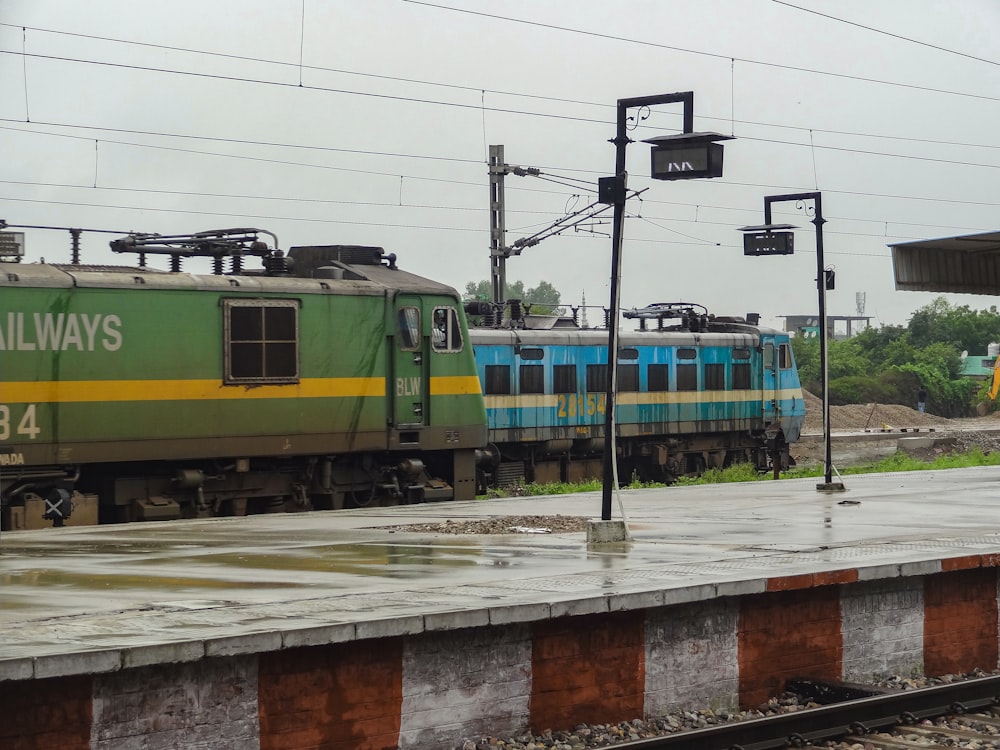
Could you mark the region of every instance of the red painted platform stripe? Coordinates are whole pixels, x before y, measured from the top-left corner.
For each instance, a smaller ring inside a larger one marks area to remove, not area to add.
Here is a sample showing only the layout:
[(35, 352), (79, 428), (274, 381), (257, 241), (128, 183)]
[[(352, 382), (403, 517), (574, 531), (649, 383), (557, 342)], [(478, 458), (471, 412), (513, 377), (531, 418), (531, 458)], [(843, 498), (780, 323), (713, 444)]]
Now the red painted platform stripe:
[(926, 576), (924, 583), (924, 670), (927, 675), (936, 675), (964, 672), (979, 668), (989, 671), (998, 667), (998, 628), (997, 573), (995, 568), (977, 568)]
[(0, 747), (4, 750), (90, 750), (92, 715), (93, 677), (88, 676), (56, 678), (33, 681), (0, 682)]
[(570, 729), (577, 724), (617, 722), (643, 716), (645, 680), (644, 612), (628, 612), (563, 618), (535, 623), (533, 627), (532, 656), (532, 690), (530, 702), (530, 725), (536, 731)]
[(823, 586), (858, 582), (858, 573), (856, 569), (839, 570), (791, 576), (775, 577), (767, 579), (766, 588), (768, 592), (779, 591), (786, 591)]
[(391, 638), (261, 654), (258, 682), (261, 750), (394, 750), (398, 747), (402, 698), (402, 640)]
[(738, 630), (739, 699), (742, 708), (752, 708), (783, 692), (785, 680), (794, 677), (814, 677), (820, 679), (841, 679), (843, 648), (842, 644), (839, 588), (834, 585), (744, 597), (741, 602)]

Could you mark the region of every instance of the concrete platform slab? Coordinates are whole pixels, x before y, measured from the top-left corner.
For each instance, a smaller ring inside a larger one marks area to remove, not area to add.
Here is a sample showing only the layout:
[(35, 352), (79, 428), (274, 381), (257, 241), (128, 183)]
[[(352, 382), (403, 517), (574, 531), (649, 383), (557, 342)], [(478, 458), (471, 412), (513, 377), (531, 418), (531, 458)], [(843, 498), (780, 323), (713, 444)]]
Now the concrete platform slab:
[(289, 515), (7, 532), (0, 539), (0, 679), (23, 679), (30, 660), (36, 676), (128, 668), (161, 659), (187, 661), (206, 655), (247, 654), (295, 646), (639, 609), (792, 588), (811, 582), (872, 580), (935, 573), (955, 565), (976, 567), (970, 556), (1000, 556), (999, 468), (849, 476), (845, 494), (817, 493), (814, 479), (622, 492), (632, 541), (588, 545), (585, 533), (461, 536), (407, 531), (407, 524), (525, 514), (567, 515), (600, 518), (600, 493)]

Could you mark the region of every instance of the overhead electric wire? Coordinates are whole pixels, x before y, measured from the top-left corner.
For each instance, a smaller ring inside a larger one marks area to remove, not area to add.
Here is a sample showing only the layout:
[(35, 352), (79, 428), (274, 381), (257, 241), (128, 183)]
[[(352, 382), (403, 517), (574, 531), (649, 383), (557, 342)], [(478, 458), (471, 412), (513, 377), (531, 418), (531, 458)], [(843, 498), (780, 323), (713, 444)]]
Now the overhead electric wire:
[[(235, 139), (213, 138), (205, 136), (158, 133), (150, 131), (135, 131), (122, 129), (100, 128), (90, 128), (88, 129), (112, 132), (125, 132), (142, 135), (160, 136), (182, 138), (190, 138), (200, 140), (210, 140), (235, 143), (242, 145), (254, 145), (303, 149), (315, 149), (315, 150), (366, 155), (378, 155), (396, 158), (406, 158), (429, 159), (471, 164), (481, 164), (481, 160), (451, 158), (403, 154), (398, 154), (326, 147), (310, 146), (298, 144), (286, 144), (274, 142)], [(230, 158), (235, 158), (296, 166), (303, 166), (346, 171), (355, 173), (394, 177), (404, 177), (396, 172), (382, 172), (367, 170), (358, 170), (331, 166), (311, 164), (303, 164), (299, 162), (264, 159), (257, 157), (247, 157), (242, 155), (224, 154), (196, 150), (180, 149), (172, 147), (135, 143), (105, 139), (100, 139), (105, 143), (143, 148), (151, 148)], [(890, 153), (866, 151), (858, 149), (850, 149), (842, 147), (820, 145), (815, 148), (837, 151), (847, 151), (853, 153), (937, 162), (945, 162), (951, 164), (989, 168), (996, 168), (1000, 165), (996, 165), (936, 159), (929, 157), (920, 157)], [(916, 196), (901, 196), (872, 194), (855, 191), (839, 191), (823, 190), (829, 193), (840, 193), (850, 195), (862, 195), (868, 197), (880, 197), (895, 198), (907, 200), (922, 200), (973, 205), (982, 205), (993, 206), (998, 204), (986, 202), (976, 202), (951, 199), (927, 198)], [(137, 66), (120, 65), (111, 63), (101, 63), (85, 60), (76, 60), (72, 58), (60, 58), (53, 56), (32, 55), (33, 56), (87, 63), (114, 65), (118, 67), (134, 68), (141, 70), (152, 70), (157, 72), (176, 73), (183, 75), (195, 75), (215, 78), (220, 76), (212, 75)], [(977, 146), (987, 148), (998, 148), (999, 146), (976, 144), (963, 144), (935, 141), (929, 141), (925, 139), (913, 139), (891, 136), (881, 136), (869, 134), (848, 133), (841, 131), (824, 131), (819, 130), (815, 132), (827, 132), (845, 135), (880, 138), (890, 138), (896, 140), (937, 143), (945, 145)], [(602, 120), (594, 120), (583, 118), (568, 117), (560, 115), (542, 115), (542, 113), (495, 108), (489, 108), (489, 111), (503, 112), (536, 116), (555, 117), (562, 119), (608, 124)], [(384, 95), (374, 95), (397, 100), (465, 107), (473, 109), (482, 109), (482, 105), (465, 105), (447, 102), (430, 102), (420, 99), (415, 100), (408, 97), (399, 97)], [(194, 50), (182, 50), (195, 53), (219, 55), (225, 57), (232, 57), (240, 59), (256, 59), (261, 62), (272, 62), (276, 64), (287, 65), (295, 67), (301, 67), (294, 63), (285, 63), (254, 58), (248, 58)], [(926, 225), (909, 222), (887, 221), (872, 219), (851, 219), (849, 220), (912, 226), (940, 226), (938, 225)], [(809, 144), (742, 136), (746, 140), (753, 140), (761, 142), (811, 147)], [(221, 76), (226, 80), (231, 80), (274, 85), (293, 85), (259, 79), (247, 79)], [(427, 180), (455, 184), (474, 184), (478, 187), (482, 183), (470, 183), (454, 180), (438, 179), (421, 176), (409, 176), (410, 179)], [(295, 88), (315, 88), (319, 90), (341, 93), (365, 95), (371, 96), (370, 92), (355, 92), (338, 89), (325, 89), (317, 87), (294, 85)], [(45, 135), (79, 138), (90, 141), (95, 139), (91, 137), (76, 136), (54, 133), (40, 133)], [(398, 79), (428, 85), (448, 86), (448, 84), (437, 84), (432, 82), (416, 81), (409, 79)], [(742, 183), (730, 182), (727, 184), (738, 185), (750, 185), (756, 187), (775, 187), (753, 183)], [(71, 127), (80, 128), (89, 126), (66, 125), (59, 123), (44, 123), (56, 127)], [(773, 127), (779, 127), (806, 130), (795, 126), (773, 125), (763, 123), (755, 123)], [(506, 95), (539, 98), (547, 98), (526, 94), (509, 94), (505, 92), (498, 92)], [(14, 128), (7, 129), (28, 133), (39, 133), (42, 131), (27, 130)], [(743, 211), (747, 209), (718, 207), (722, 210), (730, 210)], [(549, 179), (555, 184), (561, 184), (566, 187), (573, 187), (565, 183), (561, 183), (554, 179)], [(479, 92), (479, 88), (452, 86), (456, 88), (466, 88)], [(349, 71), (335, 71), (339, 72), (346, 72), (358, 75), (369, 75), (361, 73), (353, 73)], [(667, 203), (669, 202), (651, 200), (650, 203)], [(626, 41), (634, 41), (639, 44), (646, 44), (638, 40), (622, 40)], [(127, 41), (123, 43), (136, 44), (144, 44), (142, 43)], [(459, 12), (466, 12), (459, 9), (447, 8), (449, 10), (455, 10)], [(904, 86), (902, 87), (910, 87), (906, 84), (888, 84)], [(422, 207), (409, 205), (403, 207), (420, 208)], [(98, 37), (91, 37), (104, 40), (110, 38)], [(0, 51), (9, 54), (24, 54), (22, 53), (12, 53), (4, 51)], [(713, 54), (711, 53), (699, 53), (691, 50), (695, 54)], [(574, 101), (568, 100), (551, 99), (555, 101)], [(433, 5), (430, 3), (416, 3), (424, 5)], [(807, 72), (818, 72), (805, 69), (801, 69)], [(0, 24), (0, 26), (11, 26), (11, 24)], [(398, 204), (384, 204), (388, 206), (395, 206)], [(503, 19), (521, 22), (516, 19)], [(679, 205), (697, 205), (695, 204), (675, 204)], [(157, 210), (155, 209), (136, 209), (140, 210)], [(594, 106), (606, 106), (604, 105), (594, 104)], [(477, 209), (462, 209), (466, 210), (479, 210)], [(844, 76), (851, 79), (853, 76)], [(863, 236), (875, 236), (873, 235), (859, 235)], [(50, 32), (54, 33), (65, 33), (63, 32)], [(743, 62), (755, 62), (745, 60)], [(19, 120), (11, 122), (23, 122)], [(568, 180), (576, 178), (564, 178)], [(578, 170), (582, 172), (589, 170)], [(275, 200), (282, 200), (280, 197)], [(568, 29), (572, 31), (578, 30)]]
[[(610, 109), (611, 105), (606, 103), (472, 86), (404, 77), (383, 75), (332, 67), (309, 65), (272, 59), (152, 43), (38, 27), (24, 26), (0, 22), (0, 26), (51, 34), (90, 39), (128, 45), (188, 53), (192, 54), (289, 67), (419, 85), (459, 90), (477, 94), (487, 93), (502, 96), (542, 100), (557, 103), (565, 103)], [(977, 144), (893, 135), (837, 130), (744, 120), (700, 114), (700, 119), (757, 126), (799, 130), (860, 137), (982, 148), (1000, 148), (1000, 144)], [(712, 54), (693, 51), (692, 54)], [(8, 52), (8, 54), (23, 54), (19, 52)], [(184, 72), (165, 70), (165, 72)], [(481, 109), (481, 104), (475, 107)]]
[[(476, 183), (450, 179), (428, 177), (421, 175), (402, 175), (398, 172), (390, 172), (342, 167), (225, 153), (109, 139), (101, 139), (104, 143), (142, 148), (147, 148), (259, 162), (301, 167), (321, 169), (395, 178), (404, 177), (411, 179), (462, 185), (481, 185)], [(858, 191), (826, 190), (825, 192), (914, 200), (918, 200), (988, 206), (1000, 205), (994, 202), (872, 193), (862, 193)], [(94, 137), (62, 133), (52, 133), (0, 125), (0, 129), (29, 134), (93, 141)], [(720, 184), (769, 188), (782, 187), (761, 183), (743, 183), (720, 179)], [(320, 150), (330, 150), (365, 155), (369, 154), (395, 156), (389, 153), (335, 149), (315, 147)], [(462, 159), (450, 159), (446, 157), (427, 157), (435, 160), (452, 161), (464, 164), (482, 164), (480, 160)], [(870, 155), (904, 158), (921, 158), (877, 152), (860, 152)], [(1000, 168), (1000, 165), (958, 162), (962, 165), (986, 168)], [(157, 135), (148, 131), (131, 131), (123, 129), (107, 129), (116, 132), (133, 132), (140, 135)], [(768, 141), (776, 144), (808, 147), (808, 145), (779, 141)], [(197, 137), (202, 140), (217, 140), (221, 142), (229, 142), (226, 138)], [(604, 174), (594, 170), (575, 170), (596, 175)], [(314, 147), (294, 144), (294, 148), (309, 149)], [(816, 148), (839, 150), (835, 147), (817, 146)], [(954, 162), (926, 157), (930, 161)], [(187, 137), (175, 134), (163, 134), (169, 137)], [(407, 158), (425, 158), (419, 155), (412, 155)], [(105, 128), (90, 128), (98, 131)], [(1, 117), (0, 121), (9, 121)]]
[[(1, 201), (63, 205), (131, 211), (247, 218), (255, 220), (264, 219), (268, 220), (339, 224), (434, 231), (451, 231), (487, 233), (485, 228), (472, 228), (453, 226), (438, 226), (360, 221), (356, 219), (337, 219), (294, 216), (267, 215), (248, 212), (238, 212), (195, 210), (176, 208), (112, 205), (79, 201), (66, 201), (0, 197)], [(841, 231), (826, 228), (824, 234), (830, 236), (840, 236), (874, 238), (881, 240), (896, 238), (901, 240), (924, 239), (923, 237), (907, 235), (891, 235)], [(656, 227), (654, 220), (705, 226), (719, 226), (735, 230), (728, 222), (656, 217), (633, 217), (642, 219)], [(630, 237), (630, 241), (653, 242), (657, 240)], [(855, 253), (862, 257), (883, 257), (870, 253)], [(665, 227), (658, 228), (683, 236), (681, 232)], [(831, 254), (850, 254), (828, 249)], [(887, 222), (893, 224), (905, 225), (905, 222)], [(704, 245), (707, 241), (700, 239), (697, 244)], [(561, 222), (570, 217), (563, 216)]]
[(903, 83), (785, 64), (762, 61), (725, 54), (709, 52), (587, 30), (506, 16), (444, 5), (423, 0), (401, 0), (408, 3), (446, 11), (470, 15), (557, 31), (593, 37), (611, 41), (622, 42), (672, 51), (709, 57), (717, 59), (811, 74), (880, 85), (893, 86), (928, 92), (993, 101), (999, 101), (1000, 97), (942, 89), (914, 84)]
[(344, 94), (417, 104), (454, 107), (460, 109), (522, 115), (572, 121), (607, 124), (607, 121), (568, 115), (550, 115), (542, 112), (493, 107), (485, 107), (481, 104), (471, 104), (427, 99), (304, 84), (293, 82), (271, 81), (265, 79), (200, 72), (187, 71), (141, 65), (90, 60), (56, 55), (0, 50), (0, 55), (13, 55), (53, 61), (77, 63), (84, 65), (104, 66), (119, 69), (168, 74), (228, 82), (247, 83), (299, 90)]
[(819, 16), (833, 21), (907, 42), (991, 65), (1000, 66), (1000, 61), (991, 60), (912, 38), (869, 26), (800, 6), (781, 0), (772, 0), (774, 3), (807, 13)]

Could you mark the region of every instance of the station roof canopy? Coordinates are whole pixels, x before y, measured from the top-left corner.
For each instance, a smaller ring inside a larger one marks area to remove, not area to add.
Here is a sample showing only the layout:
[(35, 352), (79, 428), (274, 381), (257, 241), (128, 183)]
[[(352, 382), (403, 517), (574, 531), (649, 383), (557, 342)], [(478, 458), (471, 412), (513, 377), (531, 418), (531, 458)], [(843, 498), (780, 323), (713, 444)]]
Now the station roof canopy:
[(1000, 295), (1000, 231), (894, 244), (889, 245), (892, 255), (896, 288), (900, 290)]

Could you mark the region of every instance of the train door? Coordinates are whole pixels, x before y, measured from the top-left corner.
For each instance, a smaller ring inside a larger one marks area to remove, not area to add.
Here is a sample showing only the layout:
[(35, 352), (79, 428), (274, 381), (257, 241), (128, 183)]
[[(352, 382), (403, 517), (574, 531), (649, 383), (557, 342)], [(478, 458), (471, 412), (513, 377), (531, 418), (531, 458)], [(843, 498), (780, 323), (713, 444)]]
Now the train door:
[(762, 375), (761, 398), (762, 416), (765, 424), (769, 424), (778, 417), (778, 398), (779, 352), (772, 338), (763, 342), (762, 351)]
[(428, 385), (426, 356), (423, 344), (424, 338), (422, 333), (424, 324), (420, 298), (401, 294), (395, 301), (395, 345), (393, 355), (393, 380), (390, 384), (390, 398), (393, 405), (391, 417), (395, 428), (410, 428), (423, 426), (427, 401)]

